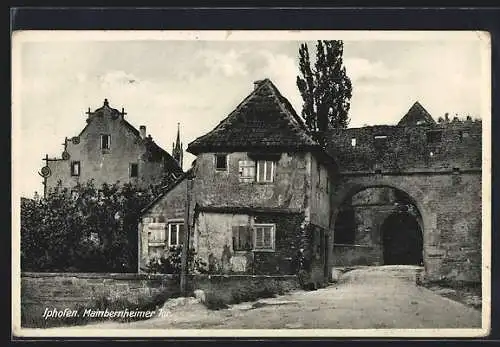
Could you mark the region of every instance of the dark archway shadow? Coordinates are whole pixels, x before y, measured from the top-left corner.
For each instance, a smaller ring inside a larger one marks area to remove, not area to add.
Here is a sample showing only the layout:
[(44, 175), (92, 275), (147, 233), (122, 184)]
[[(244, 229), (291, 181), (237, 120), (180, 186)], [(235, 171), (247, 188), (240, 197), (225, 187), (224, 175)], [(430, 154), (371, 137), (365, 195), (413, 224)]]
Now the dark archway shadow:
[(388, 216), (381, 226), (381, 231), (383, 243), (383, 251), (384, 265), (423, 265), (423, 236), (420, 224), (415, 216), (408, 212), (397, 211)]

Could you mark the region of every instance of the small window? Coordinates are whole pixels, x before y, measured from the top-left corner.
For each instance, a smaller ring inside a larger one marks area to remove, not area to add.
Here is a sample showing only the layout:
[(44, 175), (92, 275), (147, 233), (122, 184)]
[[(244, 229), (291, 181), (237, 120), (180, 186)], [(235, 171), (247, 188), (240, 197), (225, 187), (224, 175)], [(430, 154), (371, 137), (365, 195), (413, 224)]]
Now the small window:
[(442, 132), (440, 131), (428, 131), (426, 134), (427, 142), (430, 143), (437, 143), (441, 141), (442, 136)]
[(257, 182), (273, 182), (274, 174), (274, 167), (275, 165), (273, 161), (261, 160), (257, 162)]
[(227, 164), (228, 156), (225, 154), (216, 154), (215, 156), (216, 166), (216, 170), (219, 171), (225, 171), (227, 170), (228, 162)]
[(386, 135), (377, 135), (375, 136), (374, 137), (374, 141), (375, 147), (380, 149), (381, 148), (385, 148), (386, 144), (387, 144), (388, 136)]
[(149, 243), (151, 244), (160, 245), (164, 245), (165, 241), (165, 224), (163, 223), (151, 223), (147, 225), (148, 229), (148, 235)]
[(75, 161), (71, 163), (71, 175), (74, 176), (80, 176), (80, 161)]
[(469, 132), (465, 131), (461, 131), (460, 134), (460, 136), (462, 140), (470, 137), (470, 136)]
[(254, 238), (255, 242), (254, 247), (255, 250), (274, 250), (275, 236), (275, 224), (256, 224), (254, 230)]
[(242, 182), (251, 182), (255, 181), (255, 163), (254, 161), (246, 160), (240, 160), (239, 163), (239, 181)]
[(356, 138), (351, 138), (351, 145), (352, 147), (356, 147)]
[(182, 223), (170, 223), (169, 226), (169, 234), (168, 241), (169, 247), (173, 247), (181, 245), (184, 237), (184, 224)]
[(110, 135), (108, 134), (101, 134), (101, 149), (110, 149)]
[(138, 177), (138, 164), (136, 163), (131, 163), (130, 166), (130, 177)]
[(251, 230), (248, 225), (243, 225), (239, 226), (233, 226), (233, 251), (249, 251), (253, 249), (253, 246)]

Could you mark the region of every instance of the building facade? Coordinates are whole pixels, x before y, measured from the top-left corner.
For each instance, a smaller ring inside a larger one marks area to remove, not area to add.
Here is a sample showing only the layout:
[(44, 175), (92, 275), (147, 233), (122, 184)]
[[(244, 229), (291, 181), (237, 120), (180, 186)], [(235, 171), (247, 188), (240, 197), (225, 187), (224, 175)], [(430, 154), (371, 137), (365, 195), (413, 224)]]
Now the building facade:
[(44, 180), (45, 194), (59, 185), (64, 188), (70, 189), (79, 183), (84, 183), (92, 179), (97, 187), (105, 183), (132, 183), (142, 187), (166, 181), (174, 180), (183, 173), (180, 165), (173, 157), (155, 143), (150, 136), (146, 134), (146, 126), (141, 125), (139, 131), (125, 119), (126, 113), (110, 107), (107, 98), (101, 107), (92, 112), (88, 109), (86, 125), (78, 135), (64, 140), (64, 149), (60, 158), (53, 158), (45, 157), (45, 164), (40, 173)]

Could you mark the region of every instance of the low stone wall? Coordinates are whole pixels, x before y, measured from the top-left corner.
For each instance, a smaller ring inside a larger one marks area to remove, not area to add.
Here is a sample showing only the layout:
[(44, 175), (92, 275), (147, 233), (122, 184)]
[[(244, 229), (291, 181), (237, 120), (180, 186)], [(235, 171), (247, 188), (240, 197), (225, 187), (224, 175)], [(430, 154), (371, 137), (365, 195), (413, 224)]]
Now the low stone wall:
[(334, 266), (339, 267), (351, 266), (370, 265), (382, 265), (383, 263), (381, 256), (380, 246), (350, 245), (334, 245), (333, 252), (333, 262)]
[[(151, 304), (156, 297), (167, 298), (179, 295), (179, 279), (177, 275), (161, 275), (126, 273), (122, 274), (104, 273), (23, 273), (21, 279), (21, 322), (23, 326), (39, 325), (46, 309), (71, 310), (97, 309), (109, 303), (124, 301), (133, 305), (144, 305)], [(59, 324), (64, 324), (64, 320), (58, 319)]]
[[(83, 322), (68, 316), (64, 319), (50, 320), (43, 318), (44, 312), (48, 309), (61, 311), (66, 309), (70, 311), (77, 310), (81, 316), (82, 310), (91, 309), (108, 309), (112, 310), (138, 307), (142, 310), (154, 310), (156, 305), (161, 306), (166, 299), (180, 296), (179, 275), (165, 274), (139, 274), (131, 273), (125, 274), (107, 273), (37, 273), (26, 272), (21, 275), (21, 323), (23, 327), (45, 327), (59, 325), (79, 324)], [(231, 293), (242, 288), (249, 289), (275, 285), (287, 291), (299, 288), (299, 284), (296, 276), (261, 276), (239, 275), (188, 275), (187, 287), (190, 292), (199, 289), (209, 292)]]

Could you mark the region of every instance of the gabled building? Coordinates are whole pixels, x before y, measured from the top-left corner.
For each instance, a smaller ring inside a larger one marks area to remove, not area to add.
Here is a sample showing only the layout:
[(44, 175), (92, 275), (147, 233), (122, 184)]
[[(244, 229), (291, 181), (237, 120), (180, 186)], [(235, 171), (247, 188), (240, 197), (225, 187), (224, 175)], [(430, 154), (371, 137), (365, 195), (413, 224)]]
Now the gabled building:
[(157, 184), (164, 180), (174, 180), (183, 173), (181, 166), (171, 155), (155, 143), (151, 137), (146, 132), (146, 126), (142, 125), (138, 130), (125, 119), (126, 113), (110, 107), (109, 102), (105, 98), (103, 106), (91, 112), (90, 107), (87, 113), (86, 125), (78, 135), (64, 139), (64, 149), (60, 158), (49, 158), (48, 155), (44, 158), (45, 164), (40, 173), (44, 180), (45, 192), (56, 187), (60, 181), (61, 186), (71, 189), (78, 183), (84, 183), (92, 179), (97, 187), (105, 183), (133, 183), (141, 187), (151, 184)]
[(140, 227), (140, 267), (143, 271), (150, 258), (163, 254), (184, 239), (209, 266), (211, 273), (260, 275), (296, 274), (298, 270), (305, 270), (311, 282), (318, 284), (328, 280), (333, 267), (399, 264), (422, 266), (425, 279), (476, 282), (481, 281), (482, 121), (440, 120), (436, 122), (420, 103), (416, 102), (396, 125), (382, 125), (330, 130), (324, 149), (311, 137), (302, 120), (269, 79), (254, 82), (254, 89), (238, 106), (211, 131), (190, 143), (186, 150), (197, 157), (190, 173), (171, 185), (144, 211)]
[[(302, 120), (270, 80), (255, 81), (254, 89), (222, 122), (211, 131), (188, 145), (187, 151), (197, 156), (193, 169), (192, 188), (192, 244), (200, 257), (209, 264), (210, 270), (221, 273), (264, 274), (295, 274), (298, 267), (298, 254), (304, 250), (307, 264), (322, 279), (325, 274), (330, 219), (329, 186), (336, 169), (334, 161), (309, 135)], [(144, 212), (142, 223), (143, 241), (154, 221), (151, 212), (156, 210), (154, 206)], [(173, 190), (166, 190), (163, 197), (167, 201)], [(183, 190), (181, 183), (173, 189)], [(143, 265), (149, 259), (145, 255)], [(164, 204), (161, 197), (158, 204)], [(305, 251), (310, 248), (312, 253)]]

